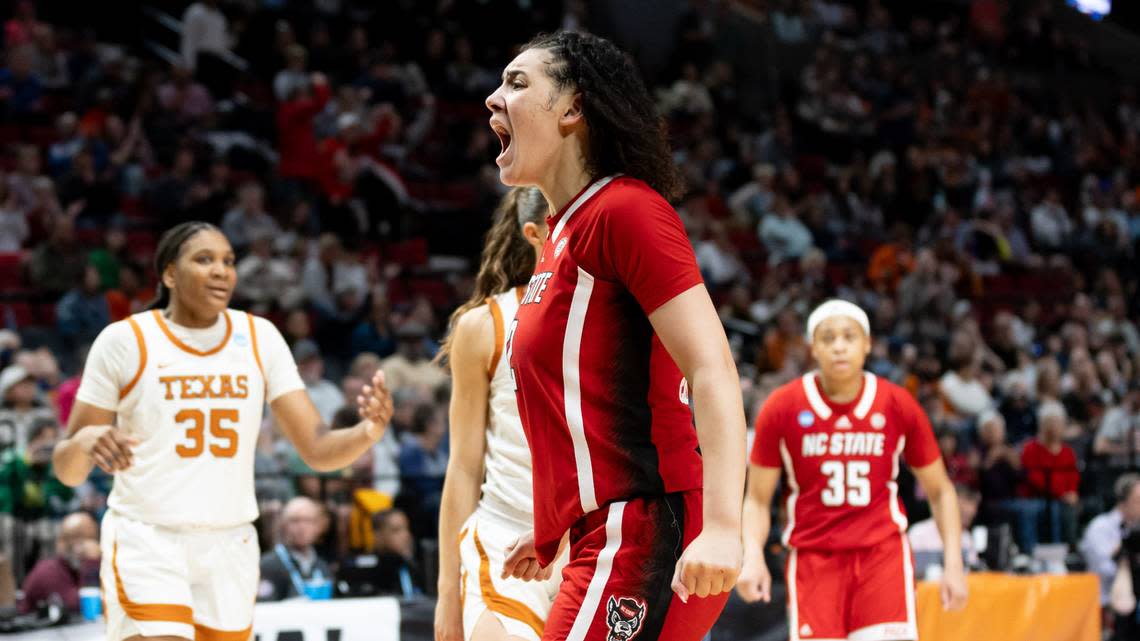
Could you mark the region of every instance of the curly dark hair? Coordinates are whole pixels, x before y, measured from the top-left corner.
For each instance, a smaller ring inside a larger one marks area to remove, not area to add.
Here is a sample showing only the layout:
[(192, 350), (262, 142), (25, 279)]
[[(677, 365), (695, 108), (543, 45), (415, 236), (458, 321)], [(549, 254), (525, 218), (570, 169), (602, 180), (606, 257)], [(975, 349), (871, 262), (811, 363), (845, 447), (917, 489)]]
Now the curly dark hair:
[(683, 193), (683, 181), (672, 159), (664, 119), (657, 113), (656, 106), (638, 70), (630, 57), (609, 40), (586, 33), (559, 31), (549, 34), (540, 34), (524, 45), (523, 50), (538, 49), (549, 51), (554, 57), (553, 63), (547, 66), (547, 73), (559, 90), (573, 90), (581, 94), (583, 113), (588, 126), (588, 146), (587, 171), (594, 177), (620, 173), (642, 180), (669, 200), (677, 198)]

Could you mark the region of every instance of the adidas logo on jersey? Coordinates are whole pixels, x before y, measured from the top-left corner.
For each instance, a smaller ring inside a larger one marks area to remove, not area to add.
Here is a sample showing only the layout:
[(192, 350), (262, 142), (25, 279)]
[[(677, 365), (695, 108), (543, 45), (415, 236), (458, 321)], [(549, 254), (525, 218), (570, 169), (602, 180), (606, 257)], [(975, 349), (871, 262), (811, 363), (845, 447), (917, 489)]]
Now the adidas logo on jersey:
[(812, 629), (808, 624), (803, 624), (799, 630), (799, 636), (810, 636), (813, 634)]
[(838, 429), (852, 429), (852, 423), (847, 415), (843, 415), (836, 421), (835, 426)]

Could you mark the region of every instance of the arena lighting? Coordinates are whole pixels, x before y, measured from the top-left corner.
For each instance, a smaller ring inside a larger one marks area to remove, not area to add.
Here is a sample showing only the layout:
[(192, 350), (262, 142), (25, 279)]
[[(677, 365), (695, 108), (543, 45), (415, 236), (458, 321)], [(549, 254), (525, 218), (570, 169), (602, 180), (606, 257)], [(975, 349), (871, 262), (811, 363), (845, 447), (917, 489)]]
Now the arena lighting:
[(1101, 20), (1111, 12), (1112, 0), (1066, 0), (1068, 5), (1089, 16), (1094, 20)]

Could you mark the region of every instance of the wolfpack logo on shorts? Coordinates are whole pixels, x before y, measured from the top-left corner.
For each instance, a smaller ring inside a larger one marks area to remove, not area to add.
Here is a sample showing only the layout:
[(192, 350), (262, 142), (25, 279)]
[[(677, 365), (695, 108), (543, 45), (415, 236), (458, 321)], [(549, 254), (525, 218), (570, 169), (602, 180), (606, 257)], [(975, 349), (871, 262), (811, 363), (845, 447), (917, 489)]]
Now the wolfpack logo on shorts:
[(607, 602), (607, 625), (610, 630), (606, 641), (629, 641), (638, 635), (640, 631), (647, 612), (647, 608), (643, 601), (629, 597), (621, 597), (617, 600), (611, 595)]

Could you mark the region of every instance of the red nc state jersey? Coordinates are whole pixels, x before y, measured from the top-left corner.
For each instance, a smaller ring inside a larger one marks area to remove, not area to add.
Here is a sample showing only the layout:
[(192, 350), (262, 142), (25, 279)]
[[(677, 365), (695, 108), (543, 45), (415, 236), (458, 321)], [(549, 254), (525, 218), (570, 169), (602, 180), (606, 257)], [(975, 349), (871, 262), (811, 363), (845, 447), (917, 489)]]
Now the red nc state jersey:
[(784, 544), (795, 548), (832, 550), (868, 547), (907, 529), (907, 519), (897, 492), (900, 454), (911, 467), (923, 467), (936, 461), (940, 455), (931, 426), (921, 407), (904, 388), (865, 372), (862, 390), (853, 402), (841, 405), (828, 401), (819, 386), (815, 372), (780, 387), (766, 400), (757, 419), (756, 432), (751, 459), (753, 464), (768, 467), (783, 467), (787, 482), (787, 525), (782, 536)]
[(701, 488), (701, 461), (683, 376), (654, 332), (647, 316), (677, 295), (702, 282), (690, 243), (676, 213), (660, 195), (638, 179), (608, 176), (590, 185), (548, 221), (550, 232), (507, 339), (507, 354), (514, 376), (519, 409), (532, 456), (536, 545), (543, 564), (552, 561), (562, 535), (579, 517), (617, 500)]

